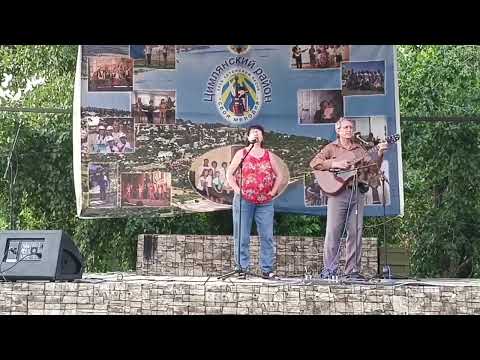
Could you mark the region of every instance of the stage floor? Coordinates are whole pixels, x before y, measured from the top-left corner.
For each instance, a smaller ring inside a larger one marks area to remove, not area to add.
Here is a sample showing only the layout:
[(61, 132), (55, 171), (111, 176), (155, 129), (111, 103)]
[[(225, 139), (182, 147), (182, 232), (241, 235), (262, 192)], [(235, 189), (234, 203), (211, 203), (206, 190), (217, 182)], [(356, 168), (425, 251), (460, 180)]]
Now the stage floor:
[(224, 280), (218, 280), (216, 276), (149, 276), (139, 275), (133, 272), (116, 272), (114, 273), (86, 273), (81, 280), (75, 280), (75, 283), (128, 282), (132, 281), (138, 283), (165, 282), (169, 283), (173, 282), (184, 283), (221, 284), (227, 282), (241, 284), (249, 284), (282, 285), (308, 285), (315, 284), (328, 286), (335, 285), (358, 285), (358, 284), (372, 286), (404, 286), (408, 285), (423, 286), (449, 286), (480, 287), (480, 279), (464, 279), (442, 278), (422, 278), (394, 279), (390, 280), (386, 279), (375, 279), (360, 281), (354, 283), (340, 280), (337, 282), (315, 278), (309, 279), (308, 280), (303, 277), (280, 277), (280, 280), (266, 280), (254, 275), (249, 277), (245, 280), (237, 279), (234, 275)]
[(253, 277), (243, 280), (232, 277), (223, 281), (213, 277), (141, 276), (134, 273), (108, 273), (100, 274), (88, 273), (75, 282), (52, 282), (34, 281), (0, 282), (0, 314), (129, 314), (134, 315), (192, 314), (304, 314), (333, 314), (337, 315), (366, 314), (480, 314), (480, 279), (437, 279), (379, 280), (348, 282), (331, 282), (317, 279), (289, 278), (273, 281)]

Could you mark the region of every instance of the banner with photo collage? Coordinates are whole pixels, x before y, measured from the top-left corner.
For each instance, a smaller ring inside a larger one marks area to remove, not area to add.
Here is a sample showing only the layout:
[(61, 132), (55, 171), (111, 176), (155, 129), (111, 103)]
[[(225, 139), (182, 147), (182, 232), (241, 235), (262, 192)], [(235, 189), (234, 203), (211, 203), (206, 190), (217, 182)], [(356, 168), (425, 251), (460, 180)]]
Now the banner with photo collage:
[[(391, 135), (400, 133), (395, 47), (390, 45), (94, 45), (84, 45), (79, 48), (74, 104), (74, 169), (78, 216), (82, 218), (140, 216), (169, 216), (180, 213), (203, 212), (230, 209), (234, 193), (226, 178), (226, 170), (235, 153), (246, 145), (246, 128), (256, 123), (266, 129), (265, 140), (266, 146), (278, 160), (284, 179), (274, 203), (275, 211), (325, 216), (328, 197), (308, 163), (324, 146), (336, 138), (335, 123), (340, 117), (348, 117), (368, 149)], [(403, 214), (403, 194), (401, 149), (400, 141), (390, 144), (381, 168), (387, 182), (373, 181), (365, 197), (366, 216), (383, 216), (383, 199), (389, 216)]]

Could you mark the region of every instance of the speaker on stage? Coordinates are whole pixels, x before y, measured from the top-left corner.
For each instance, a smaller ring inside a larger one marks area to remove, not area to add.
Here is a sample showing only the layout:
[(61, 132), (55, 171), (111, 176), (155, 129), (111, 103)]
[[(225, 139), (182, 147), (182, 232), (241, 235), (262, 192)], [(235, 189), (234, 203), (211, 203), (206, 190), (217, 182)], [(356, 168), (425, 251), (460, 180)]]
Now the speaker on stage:
[(81, 279), (84, 268), (84, 261), (76, 246), (68, 235), (63, 230), (33, 230), (31, 231), (6, 231), (0, 232), (0, 253), (2, 257), (0, 264), (0, 280), (48, 280), (52, 281), (59, 280), (68, 280)]

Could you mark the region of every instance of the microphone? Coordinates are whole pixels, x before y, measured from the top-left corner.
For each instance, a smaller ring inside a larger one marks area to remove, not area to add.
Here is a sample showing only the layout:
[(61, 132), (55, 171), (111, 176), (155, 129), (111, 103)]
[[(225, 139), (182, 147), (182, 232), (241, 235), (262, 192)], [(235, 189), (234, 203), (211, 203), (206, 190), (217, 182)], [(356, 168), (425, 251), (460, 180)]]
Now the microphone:
[(354, 132), (354, 138), (365, 145), (370, 146), (372, 146), (372, 143), (364, 140), (364, 139), (361, 138), (360, 134), (361, 134), (360, 132), (356, 132), (355, 134)]
[(254, 144), (258, 142), (258, 139), (256, 138), (252, 138), (254, 139), (250, 139), (248, 140), (250, 144)]

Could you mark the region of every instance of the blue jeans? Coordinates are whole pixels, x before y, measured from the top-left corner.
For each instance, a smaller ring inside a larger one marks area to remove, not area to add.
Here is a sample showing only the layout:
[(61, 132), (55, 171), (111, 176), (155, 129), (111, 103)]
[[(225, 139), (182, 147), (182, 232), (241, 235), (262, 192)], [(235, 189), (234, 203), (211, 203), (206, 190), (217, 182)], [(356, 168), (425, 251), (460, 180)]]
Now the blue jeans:
[[(260, 205), (252, 203), (242, 198), (241, 207), (241, 225), (240, 222), (240, 194), (235, 194), (232, 207), (234, 235), (234, 253), (236, 269), (248, 270), (250, 262), (250, 237), (253, 219), (255, 219), (260, 240), (260, 266), (262, 272), (269, 272), (273, 271), (276, 253), (276, 246), (273, 236), (273, 218), (274, 212), (273, 201)], [(240, 262), (238, 251), (240, 241)], [(241, 239), (239, 239), (240, 235), (240, 225), (241, 227)]]

